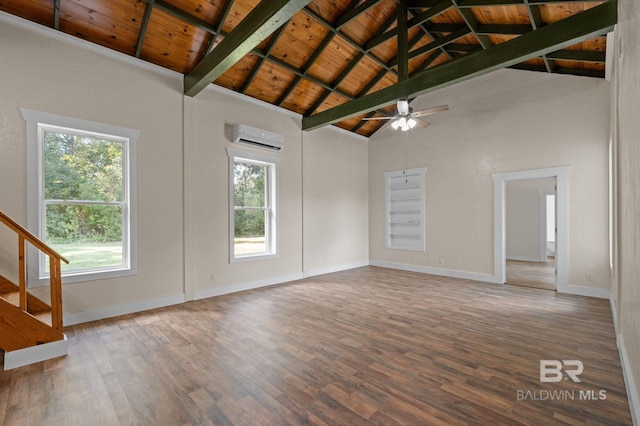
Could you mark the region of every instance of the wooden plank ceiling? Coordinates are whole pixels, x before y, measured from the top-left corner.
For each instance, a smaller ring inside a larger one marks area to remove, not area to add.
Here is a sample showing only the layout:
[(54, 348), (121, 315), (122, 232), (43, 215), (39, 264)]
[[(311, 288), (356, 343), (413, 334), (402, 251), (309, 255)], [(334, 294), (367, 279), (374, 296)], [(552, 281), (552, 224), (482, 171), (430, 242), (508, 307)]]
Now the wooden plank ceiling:
[(615, 1), (538, 0), (311, 0), (98, 0), (0, 0), (0, 10), (181, 73), (185, 75), (185, 94), (194, 96), (210, 82), (304, 115), (303, 128), (308, 130), (330, 124), (367, 136), (372, 135), (385, 121), (366, 121), (361, 118), (393, 114), (396, 98), (408, 98), (503, 67), (534, 71), (603, 78), (605, 73), (606, 33), (612, 29), (617, 19)]

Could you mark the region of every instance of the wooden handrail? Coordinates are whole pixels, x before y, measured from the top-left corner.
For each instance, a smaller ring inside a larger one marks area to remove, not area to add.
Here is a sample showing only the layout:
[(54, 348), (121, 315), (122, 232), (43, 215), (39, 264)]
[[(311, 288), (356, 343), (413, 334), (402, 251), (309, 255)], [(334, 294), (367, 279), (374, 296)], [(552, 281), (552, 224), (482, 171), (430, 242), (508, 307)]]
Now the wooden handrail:
[(34, 246), (44, 253), (50, 256), (56, 257), (68, 264), (70, 263), (66, 258), (58, 253), (25, 228), (16, 222), (1, 211), (0, 212), (0, 221), (2, 222), (17, 233)]
[(62, 299), (61, 260), (68, 264), (69, 262), (66, 258), (58, 253), (22, 226), (0, 211), (0, 221), (17, 233), (18, 237), (19, 287), (19, 308), (27, 312), (26, 271), (27, 271), (26, 258), (26, 242), (30, 243), (45, 254), (49, 256), (50, 269), (51, 315), (51, 326), (59, 332), (63, 331)]

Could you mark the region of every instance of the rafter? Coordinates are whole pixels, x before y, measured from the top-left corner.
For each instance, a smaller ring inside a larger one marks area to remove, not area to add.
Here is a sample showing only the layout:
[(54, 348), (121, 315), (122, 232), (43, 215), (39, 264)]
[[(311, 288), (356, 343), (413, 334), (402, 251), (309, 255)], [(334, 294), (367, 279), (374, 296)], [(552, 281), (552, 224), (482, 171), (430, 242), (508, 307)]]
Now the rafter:
[(368, 53), (368, 57), (380, 65), (386, 68), (390, 72), (394, 72), (392, 69), (388, 68), (384, 60), (380, 59), (375, 55), (369, 53), (364, 47), (359, 44), (354, 40), (345, 34), (341, 32), (334, 26), (324, 18), (312, 9), (307, 7), (303, 10), (312, 17), (319, 23), (324, 26), (328, 30), (340, 35), (343, 39), (358, 51), (361, 52)]
[(314, 51), (308, 59), (300, 72), (296, 76), (292, 82), (288, 86), (282, 94), (276, 103), (279, 107), (287, 98), (299, 83), (302, 78), (306, 75), (311, 67), (315, 62), (320, 55), (328, 45), (334, 38), (335, 34), (330, 32), (325, 37), (320, 44)]
[(60, 0), (54, 0), (54, 12), (53, 27), (55, 30), (59, 30), (60, 14)]
[[(517, 5), (521, 6), (525, 4), (524, 0), (460, 0), (457, 7), (464, 8), (487, 7), (492, 7), (513, 6)], [(580, 4), (584, 3), (584, 0), (530, 0), (527, 2), (531, 5), (564, 4)], [(414, 0), (414, 3), (419, 4), (422, 0)]]
[(402, 97), (415, 96), (482, 75), (498, 69), (514, 65), (532, 58), (558, 50), (610, 31), (617, 22), (617, 1), (613, 0), (605, 3), (536, 30), (486, 50), (464, 55), (459, 58), (429, 69), (394, 86), (386, 88), (314, 115), (303, 117), (303, 130), (310, 130), (341, 121), (390, 104)]
[(454, 5), (460, 14), (463, 18), (470, 31), (473, 33), (480, 44), (485, 50), (492, 46), (492, 44), (486, 34), (482, 34), (477, 32), (479, 24), (472, 10), (468, 9), (464, 9), (459, 7), (458, 0), (452, 0)]
[[(540, 10), (539, 6), (535, 5), (529, 3), (529, 0), (523, 0), (527, 10), (530, 20), (533, 31), (545, 25)], [(552, 72), (556, 65), (544, 54), (542, 57), (547, 72)]]
[[(276, 103), (278, 106), (282, 105), (297, 86), (302, 79), (308, 72), (315, 62), (325, 50), (329, 44), (330, 44), (338, 33), (337, 31), (329, 31), (321, 42), (314, 50), (303, 66), (302, 73), (297, 75), (284, 91)], [(358, 0), (352, 0), (346, 11), (348, 13), (356, 7)]]
[(559, 51), (552, 52), (546, 55), (549, 59), (558, 60), (578, 61), (583, 62), (600, 63), (604, 63), (606, 60), (606, 56), (605, 52), (599, 51), (590, 51), (568, 50), (557, 50)]
[[(407, 28), (411, 28), (420, 24), (442, 13), (453, 6), (451, 0), (444, 0), (427, 10), (416, 15), (407, 22)], [(365, 49), (369, 51), (384, 42), (398, 35), (398, 26), (378, 36), (374, 37), (365, 45)]]
[(267, 59), (273, 49), (277, 43), (281, 36), (285, 30), (288, 23), (285, 23), (273, 34), (266, 48), (265, 53), (265, 57), (259, 59), (254, 65), (239, 90), (239, 92), (244, 93), (253, 81), (257, 73)]
[(340, 28), (366, 11), (377, 4), (383, 0), (367, 0), (361, 4), (356, 7), (351, 8), (338, 19), (335, 25), (336, 30)]
[(140, 26), (137, 43), (136, 46), (135, 57), (138, 58), (140, 57), (146, 34), (151, 15), (155, 0), (149, 0), (145, 6), (145, 10), (142, 22)]
[(214, 46), (217, 38), (220, 33), (221, 35), (222, 27), (230, 11), (234, 1), (227, 1), (224, 5), (218, 19), (214, 32), (210, 32), (209, 38), (204, 49), (203, 49), (201, 54), (201, 58), (204, 58), (211, 50)]
[(155, 7), (157, 7), (187, 23), (202, 29), (213, 34), (216, 34), (217, 30), (214, 26), (207, 22), (200, 19), (169, 3), (165, 0), (144, 0), (148, 3), (153, 3)]
[(401, 0), (397, 8), (397, 52), (398, 74), (398, 82), (405, 81), (408, 77), (409, 73), (408, 69), (409, 65), (408, 27), (407, 20), (408, 15), (407, 0)]
[[(466, 35), (470, 33), (469, 29), (462, 27), (454, 32), (453, 32), (446, 36), (439, 38), (432, 42), (426, 45), (416, 49), (410, 52), (408, 56), (410, 59), (423, 54), (428, 53), (441, 47)], [(397, 61), (395, 59), (390, 62), (391, 65), (395, 65)]]
[(257, 5), (218, 46), (209, 53), (184, 79), (184, 93), (189, 96), (194, 96), (227, 70), (286, 22), (306, 5), (311, 0), (271, 0), (267, 2), (262, 2)]

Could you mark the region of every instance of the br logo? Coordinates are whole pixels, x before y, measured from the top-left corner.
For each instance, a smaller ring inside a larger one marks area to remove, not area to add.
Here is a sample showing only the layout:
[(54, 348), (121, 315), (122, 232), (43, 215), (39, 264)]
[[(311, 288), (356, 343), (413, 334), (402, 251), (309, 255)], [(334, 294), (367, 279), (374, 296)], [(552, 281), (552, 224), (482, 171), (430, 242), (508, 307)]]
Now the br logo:
[(561, 382), (564, 376), (563, 372), (574, 382), (580, 382), (579, 375), (583, 372), (584, 368), (583, 363), (578, 360), (540, 360), (540, 382)]

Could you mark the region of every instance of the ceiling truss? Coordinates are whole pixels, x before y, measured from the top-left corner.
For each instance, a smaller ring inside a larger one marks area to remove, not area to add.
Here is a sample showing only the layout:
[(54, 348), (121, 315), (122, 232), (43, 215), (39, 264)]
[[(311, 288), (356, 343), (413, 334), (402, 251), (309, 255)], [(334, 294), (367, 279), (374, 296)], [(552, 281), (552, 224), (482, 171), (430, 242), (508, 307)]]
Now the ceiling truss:
[[(383, 124), (379, 121), (366, 121), (361, 118), (393, 115), (391, 107), (399, 97), (409, 98), (504, 67), (551, 73), (604, 78), (605, 48), (604, 36), (617, 22), (616, 0), (398, 0), (208, 0), (110, 0), (108, 8), (103, 0), (54, 0), (48, 16), (34, 0), (2, 0), (0, 9), (184, 73), (184, 95), (195, 96), (212, 82), (303, 114), (303, 129), (308, 130), (332, 124), (366, 136), (371, 135)], [(183, 39), (189, 50), (181, 55), (176, 45)], [(118, 33), (118, 28), (134, 29)], [(168, 43), (161, 52), (162, 41)]]

